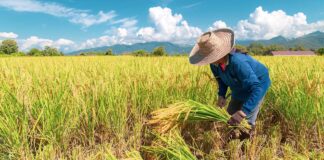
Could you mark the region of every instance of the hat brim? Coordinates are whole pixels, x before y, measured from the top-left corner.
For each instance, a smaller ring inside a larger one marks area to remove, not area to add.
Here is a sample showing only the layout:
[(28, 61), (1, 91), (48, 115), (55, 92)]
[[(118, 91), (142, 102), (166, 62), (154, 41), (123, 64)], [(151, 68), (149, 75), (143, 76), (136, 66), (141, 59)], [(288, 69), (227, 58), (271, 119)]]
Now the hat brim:
[(222, 44), (220, 44), (221, 47), (216, 48), (210, 53), (206, 55), (207, 54), (200, 54), (200, 49), (198, 44), (195, 44), (195, 45), (190, 53), (189, 58), (190, 63), (194, 65), (204, 65), (212, 63), (222, 58), (228, 54), (229, 53), (230, 53), (234, 46), (235, 41), (234, 40), (234, 33), (232, 30), (228, 29), (220, 29), (212, 31), (215, 35), (222, 39), (223, 39)]

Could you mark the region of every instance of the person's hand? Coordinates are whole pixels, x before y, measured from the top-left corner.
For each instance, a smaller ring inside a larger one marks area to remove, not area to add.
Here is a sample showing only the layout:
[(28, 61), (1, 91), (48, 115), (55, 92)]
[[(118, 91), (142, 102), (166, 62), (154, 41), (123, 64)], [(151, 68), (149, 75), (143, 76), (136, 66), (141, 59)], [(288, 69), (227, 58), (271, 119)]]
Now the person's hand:
[(239, 125), (241, 122), (246, 116), (246, 115), (242, 110), (238, 110), (240, 111), (235, 112), (231, 117), (228, 122), (229, 125), (234, 126)]
[(226, 105), (226, 100), (223, 96), (219, 96), (218, 99), (217, 105), (222, 108)]

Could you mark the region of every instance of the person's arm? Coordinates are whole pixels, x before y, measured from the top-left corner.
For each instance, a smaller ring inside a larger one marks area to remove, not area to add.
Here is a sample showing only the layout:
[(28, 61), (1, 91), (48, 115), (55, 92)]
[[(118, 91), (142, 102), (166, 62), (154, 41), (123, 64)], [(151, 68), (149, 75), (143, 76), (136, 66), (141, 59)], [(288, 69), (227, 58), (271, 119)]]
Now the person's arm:
[(221, 78), (218, 77), (217, 68), (218, 67), (214, 66), (210, 65), (211, 70), (218, 83), (219, 88), (218, 92), (218, 96), (220, 96), (224, 98), (226, 97), (226, 94), (228, 87), (221, 79)]
[(218, 96), (222, 96), (224, 99), (226, 96), (226, 95), (228, 87), (218, 76), (216, 79), (218, 83), (219, 88), (218, 95)]
[(244, 88), (247, 88), (249, 93), (246, 93), (250, 95), (249, 96), (247, 100), (243, 105), (242, 107), (242, 111), (247, 115), (249, 115), (255, 108), (263, 97), (263, 89), (262, 89), (260, 81), (259, 82), (258, 78), (248, 62), (244, 61), (241, 61), (237, 63), (234, 63), (235, 65), (234, 69), (238, 77), (238, 78), (242, 83)]

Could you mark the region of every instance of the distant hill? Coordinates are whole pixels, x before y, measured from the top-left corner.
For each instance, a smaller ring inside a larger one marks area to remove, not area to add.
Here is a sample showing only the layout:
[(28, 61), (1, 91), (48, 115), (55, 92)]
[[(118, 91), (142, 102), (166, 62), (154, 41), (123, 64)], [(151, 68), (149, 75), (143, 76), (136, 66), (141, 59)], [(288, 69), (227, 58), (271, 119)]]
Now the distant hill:
[[(130, 45), (119, 45), (121, 44), (110, 46), (106, 46), (100, 47), (81, 50), (75, 51), (67, 54), (70, 55), (74, 55), (79, 54), (83, 52), (91, 52), (89, 51), (104, 52), (108, 50), (108, 49), (112, 49), (113, 53), (115, 54), (119, 54), (128, 53), (137, 50), (143, 49), (149, 52), (152, 52), (154, 48), (161, 46), (165, 46), (164, 47), (168, 54), (185, 53), (189, 53), (194, 45), (181, 45), (175, 44), (168, 42), (148, 42), (144, 43), (138, 43)], [(318, 31), (296, 38), (292, 39), (288, 39), (282, 36), (275, 37), (271, 39), (267, 40), (256, 40), (258, 41), (249, 40), (237, 41), (237, 44), (239, 44), (247, 46), (253, 42), (257, 42), (265, 45), (276, 44), (282, 45), (288, 48), (293, 47), (296, 45), (303, 45), (305, 48), (312, 49), (324, 48), (324, 33), (322, 32)]]
[(165, 49), (167, 53), (171, 54), (184, 53), (189, 53), (192, 48), (192, 46), (188, 45), (179, 45), (168, 42), (148, 42), (144, 43), (138, 43), (130, 45), (125, 45), (119, 44), (117, 45), (100, 47), (87, 49), (77, 51), (69, 53), (69, 54), (73, 55), (78, 54), (84, 52), (88, 52), (92, 51), (99, 52), (104, 52), (108, 50), (108, 49), (112, 49), (113, 53), (115, 54), (119, 54), (128, 53), (136, 50), (140, 50), (143, 49), (149, 52), (152, 52), (156, 47), (163, 46)]
[(250, 40), (242, 41), (237, 41), (237, 44), (239, 44), (247, 46), (251, 43), (253, 42), (257, 42), (265, 45), (276, 44), (282, 45), (288, 48), (295, 47), (293, 46), (299, 45), (303, 45), (305, 48), (312, 49), (324, 48), (324, 33), (322, 32), (318, 31), (296, 38), (292, 39), (288, 39), (282, 36), (275, 37), (271, 39), (267, 40), (260, 40), (254, 41)]

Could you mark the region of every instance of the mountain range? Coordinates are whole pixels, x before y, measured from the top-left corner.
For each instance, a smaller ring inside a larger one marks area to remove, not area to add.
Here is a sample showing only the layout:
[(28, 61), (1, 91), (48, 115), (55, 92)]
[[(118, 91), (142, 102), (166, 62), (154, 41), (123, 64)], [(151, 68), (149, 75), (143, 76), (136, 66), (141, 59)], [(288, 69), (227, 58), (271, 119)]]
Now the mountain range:
[[(67, 55), (75, 55), (79, 54), (83, 52), (104, 52), (108, 50), (108, 49), (112, 49), (114, 54), (121, 54), (128, 53), (133, 51), (142, 49), (151, 52), (157, 47), (162, 46), (165, 48), (166, 52), (170, 54), (185, 53), (189, 53), (194, 45), (182, 45), (174, 44), (170, 42), (146, 42), (144, 43), (137, 43), (130, 45), (117, 44), (117, 45), (99, 47), (80, 50), (69, 53)], [(241, 45), (248, 46), (249, 44), (257, 42), (266, 45), (276, 44), (285, 46), (287, 48), (293, 47), (297, 45), (301, 45), (308, 49), (313, 49), (324, 48), (324, 33), (319, 31), (314, 32), (297, 38), (289, 39), (282, 36), (278, 36), (268, 40), (238, 40), (236, 43)]]
[(182, 53), (187, 53), (191, 50), (192, 46), (190, 45), (182, 45), (174, 44), (170, 42), (146, 42), (144, 43), (137, 43), (130, 45), (119, 44), (110, 46), (106, 46), (94, 48), (87, 49), (76, 51), (69, 53), (71, 55), (79, 54), (83, 52), (104, 52), (110, 49), (112, 50), (114, 54), (122, 54), (127, 53), (138, 50), (144, 50), (150, 52), (152, 52), (156, 47), (163, 46), (167, 53), (171, 54)]

